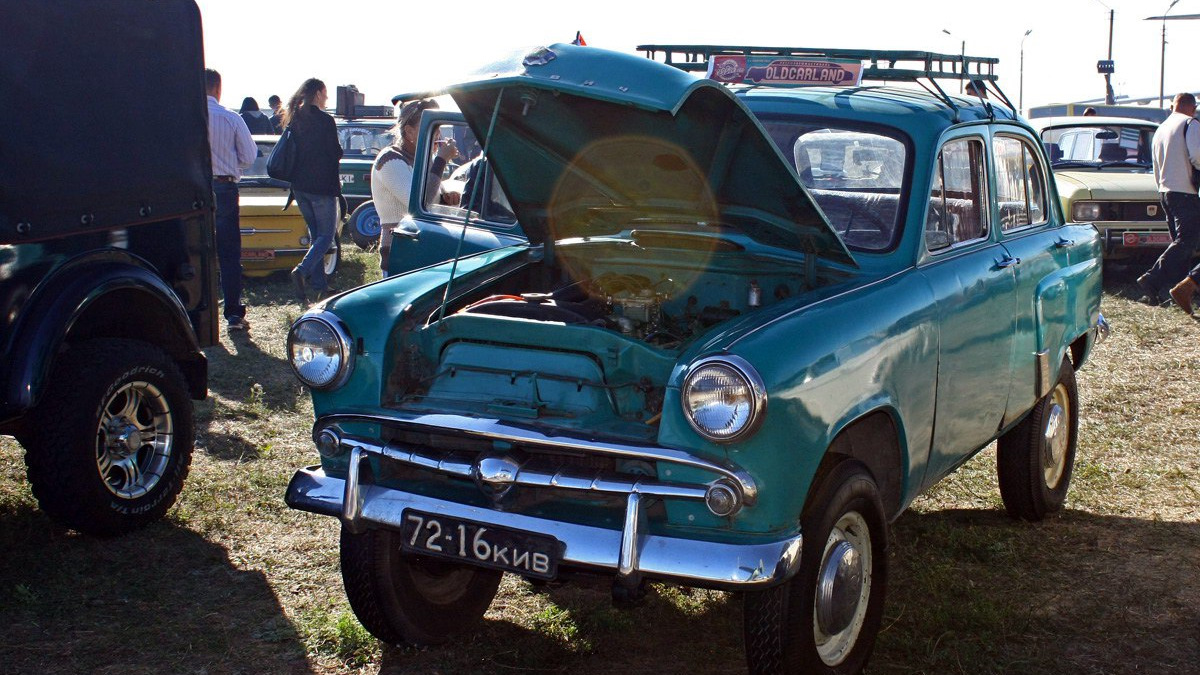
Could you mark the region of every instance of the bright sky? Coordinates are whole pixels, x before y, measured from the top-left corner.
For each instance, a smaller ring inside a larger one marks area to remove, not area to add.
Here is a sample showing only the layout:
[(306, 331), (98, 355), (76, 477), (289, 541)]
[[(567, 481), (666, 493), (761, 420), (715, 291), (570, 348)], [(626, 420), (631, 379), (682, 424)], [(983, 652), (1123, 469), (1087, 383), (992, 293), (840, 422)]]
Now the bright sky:
[[(458, 0), (452, 2), (407, 2), (403, 0), (274, 1), (250, 0), (197, 0), (204, 21), (206, 63), (223, 74), (223, 105), (237, 109), (245, 96), (253, 96), (264, 109), (270, 93), (287, 99), (306, 77), (325, 80), (332, 98), (335, 85), (355, 83), (370, 105), (388, 103), (392, 95), (450, 83), (495, 56), (518, 48), (571, 41), (580, 30), (589, 46), (632, 52), (639, 43), (704, 44), (903, 49), (959, 54), (964, 40), (967, 55), (999, 57), (1000, 85), (1015, 104), (1021, 94), (1021, 46), (1024, 39), (1024, 106), (1104, 97), (1104, 79), (1096, 71), (1096, 61), (1108, 57), (1109, 9), (1115, 10), (1113, 87), (1117, 96), (1141, 97), (1158, 95), (1163, 21), (1146, 21), (1146, 17), (1164, 15), (1172, 0), (880, 0), (844, 0), (824, 3), (790, 0), (762, 0), (756, 3), (658, 2), (651, 0), (551, 1)], [(1165, 88), (1168, 95), (1180, 90), (1200, 91), (1193, 55), (1200, 40), (1200, 20), (1165, 21), (1167, 33)], [(1177, 0), (1169, 15), (1200, 14), (1200, 0)]]

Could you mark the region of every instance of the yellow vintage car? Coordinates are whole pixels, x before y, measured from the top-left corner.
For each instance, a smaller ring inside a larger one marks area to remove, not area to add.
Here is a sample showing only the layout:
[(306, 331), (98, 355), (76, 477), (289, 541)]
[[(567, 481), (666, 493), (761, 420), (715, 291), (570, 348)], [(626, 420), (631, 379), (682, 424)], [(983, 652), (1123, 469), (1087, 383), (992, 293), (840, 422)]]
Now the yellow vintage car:
[[(266, 161), (278, 139), (277, 135), (255, 135), (254, 140), (258, 148), (258, 156), (252, 166), (247, 169), (238, 184), (243, 274), (248, 277), (264, 277), (273, 273), (290, 271), (308, 251), (309, 239), (307, 227), (297, 204), (293, 202), (284, 209), (289, 192), (288, 183), (268, 177), (266, 170)], [(340, 264), (342, 223), (339, 219), (332, 249), (325, 256), (325, 273), (332, 277)]]

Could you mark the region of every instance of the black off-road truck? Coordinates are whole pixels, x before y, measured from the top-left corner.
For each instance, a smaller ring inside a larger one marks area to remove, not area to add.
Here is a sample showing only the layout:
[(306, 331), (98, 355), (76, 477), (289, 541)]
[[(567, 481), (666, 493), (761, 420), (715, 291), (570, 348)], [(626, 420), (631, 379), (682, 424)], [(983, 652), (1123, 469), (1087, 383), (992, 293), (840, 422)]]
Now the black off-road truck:
[(188, 473), (194, 439), (191, 400), (207, 395), (207, 363), (201, 348), (217, 341), (216, 270), (200, 15), (192, 1), (5, 0), (0, 7), (0, 185), (0, 433), (15, 436), (22, 443), (32, 491), (46, 513), (73, 529), (97, 535), (119, 534), (159, 518), (173, 504)]

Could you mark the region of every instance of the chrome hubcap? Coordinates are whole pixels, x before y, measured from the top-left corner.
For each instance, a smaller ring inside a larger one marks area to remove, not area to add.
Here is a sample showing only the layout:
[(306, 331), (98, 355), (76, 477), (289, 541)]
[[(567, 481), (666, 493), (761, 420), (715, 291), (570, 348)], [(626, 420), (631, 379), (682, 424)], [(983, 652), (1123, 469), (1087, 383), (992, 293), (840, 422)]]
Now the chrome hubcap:
[(1070, 439), (1071, 413), (1066, 388), (1060, 384), (1052, 391), (1049, 412), (1046, 417), (1043, 433), (1043, 441), (1042, 461), (1045, 485), (1052, 489), (1057, 487), (1065, 471), (1065, 462)]
[(870, 534), (865, 518), (857, 512), (849, 512), (842, 516), (832, 530), (826, 544), (818, 573), (814, 607), (814, 637), (818, 653), (826, 665), (835, 666), (843, 662), (854, 647), (865, 620), (871, 588), (872, 556)]
[(173, 431), (170, 405), (161, 392), (153, 385), (145, 382), (134, 382), (125, 385), (112, 395), (103, 409), (97, 433), (96, 458), (98, 472), (109, 491), (123, 499), (135, 499), (144, 495), (154, 488), (160, 480), (173, 450)]

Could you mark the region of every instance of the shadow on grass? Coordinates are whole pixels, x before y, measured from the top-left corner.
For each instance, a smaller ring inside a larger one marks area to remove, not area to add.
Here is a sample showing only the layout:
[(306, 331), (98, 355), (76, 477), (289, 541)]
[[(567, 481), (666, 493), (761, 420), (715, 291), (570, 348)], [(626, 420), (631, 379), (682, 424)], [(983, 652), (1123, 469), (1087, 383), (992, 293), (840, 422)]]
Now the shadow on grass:
[[(1200, 593), (1200, 524), (1105, 516), (1071, 510), (1040, 524), (1019, 523), (996, 510), (950, 510), (927, 513), (908, 512), (895, 523), (891, 541), (890, 576), (884, 623), (868, 673), (989, 674), (1193, 673), (1200, 656), (1196, 630)], [(536, 590), (521, 582), (518, 592), (500, 596), (481, 627), (446, 646), (423, 649), (395, 648), (384, 650), (381, 673), (694, 673), (745, 673), (741, 628), (741, 597), (657, 585), (643, 604), (629, 611), (611, 608), (606, 581)]]
[(876, 649), (871, 672), (932, 673), (1047, 673), (1192, 672), (1200, 657), (1195, 625), (1200, 596), (1200, 523), (1160, 521), (1099, 515), (1073, 509), (1039, 524), (1018, 523), (1000, 511), (947, 510), (903, 515), (893, 527), (891, 576), (883, 629)]
[(225, 549), (186, 529), (161, 521), (124, 537), (105, 539), (82, 536), (55, 526), (40, 512), (21, 505), (0, 511), (0, 623), (6, 630), (0, 645), (0, 670), (6, 673), (181, 673), (186, 672), (309, 673), (303, 646), (262, 572), (238, 570), (229, 560)]

